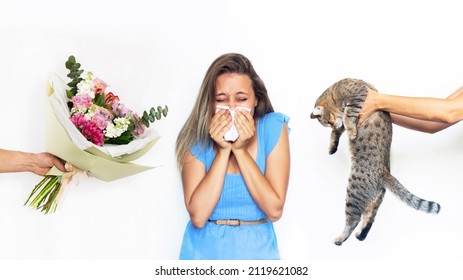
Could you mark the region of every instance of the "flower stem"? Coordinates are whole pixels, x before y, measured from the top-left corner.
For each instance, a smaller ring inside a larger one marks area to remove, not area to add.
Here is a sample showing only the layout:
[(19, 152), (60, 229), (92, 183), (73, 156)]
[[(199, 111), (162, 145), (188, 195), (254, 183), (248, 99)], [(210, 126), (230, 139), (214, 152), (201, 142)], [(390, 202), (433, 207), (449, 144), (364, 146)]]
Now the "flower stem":
[[(39, 209), (46, 214), (50, 212), (54, 212), (53, 208), (56, 209), (56, 204), (55, 200), (61, 187), (61, 182), (62, 176), (46, 175), (34, 188), (26, 201), (24, 205), (28, 203), (31, 208)], [(29, 202), (32, 198), (32, 200), (29, 204)], [(36, 196), (33, 198), (34, 194)]]

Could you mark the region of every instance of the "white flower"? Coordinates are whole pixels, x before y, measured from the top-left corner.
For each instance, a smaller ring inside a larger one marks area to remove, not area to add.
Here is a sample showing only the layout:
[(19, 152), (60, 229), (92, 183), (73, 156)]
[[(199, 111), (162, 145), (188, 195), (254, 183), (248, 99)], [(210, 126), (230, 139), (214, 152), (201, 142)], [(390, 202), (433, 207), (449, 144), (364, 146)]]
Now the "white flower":
[(93, 72), (89, 71), (85, 71), (82, 76), (83, 76), (85, 80), (90, 81), (94, 80), (93, 79)]
[(109, 122), (105, 130), (105, 136), (110, 138), (114, 138), (119, 137), (121, 133), (116, 129), (113, 123)]
[(116, 123), (118, 127), (119, 125), (122, 126), (123, 126), (127, 128), (130, 123), (130, 122), (128, 117), (123, 118), (119, 117), (114, 119), (114, 123)]
[(85, 115), (85, 117), (89, 120), (94, 116), (97, 112), (96, 113), (97, 107), (94, 105), (89, 108), (88, 109)]
[(110, 122), (107, 126), (105, 130), (105, 136), (111, 138), (116, 138), (118, 137), (127, 130), (130, 123), (128, 119), (126, 118), (116, 118), (112, 121), (114, 121), (115, 125), (114, 124)]
[(79, 83), (77, 85), (77, 95), (82, 95), (84, 94), (89, 96), (93, 99), (95, 96), (95, 94), (93, 90), (93, 81), (91, 80), (85, 80), (87, 79), (83, 80)]

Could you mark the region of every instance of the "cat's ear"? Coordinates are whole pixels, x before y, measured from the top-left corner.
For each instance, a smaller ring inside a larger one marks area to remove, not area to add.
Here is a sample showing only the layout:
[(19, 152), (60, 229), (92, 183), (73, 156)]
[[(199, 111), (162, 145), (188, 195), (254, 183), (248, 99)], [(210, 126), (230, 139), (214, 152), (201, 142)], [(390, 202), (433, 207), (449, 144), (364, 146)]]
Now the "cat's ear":
[(324, 107), (322, 106), (316, 106), (310, 116), (313, 119), (318, 117), (322, 115), (324, 110)]

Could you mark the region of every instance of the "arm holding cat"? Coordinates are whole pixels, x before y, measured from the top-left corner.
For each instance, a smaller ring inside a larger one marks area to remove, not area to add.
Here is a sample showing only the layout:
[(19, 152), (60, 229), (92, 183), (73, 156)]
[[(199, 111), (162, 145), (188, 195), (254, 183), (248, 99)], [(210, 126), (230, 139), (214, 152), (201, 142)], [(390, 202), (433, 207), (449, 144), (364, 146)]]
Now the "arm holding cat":
[(439, 98), (417, 97), (409, 97), (381, 94), (369, 88), (368, 89), (368, 94), (359, 117), (359, 125), (373, 113), (378, 110), (382, 110), (390, 112), (394, 123), (407, 128), (429, 133), (434, 133), (444, 129), (463, 119), (463, 86), (445, 99)]

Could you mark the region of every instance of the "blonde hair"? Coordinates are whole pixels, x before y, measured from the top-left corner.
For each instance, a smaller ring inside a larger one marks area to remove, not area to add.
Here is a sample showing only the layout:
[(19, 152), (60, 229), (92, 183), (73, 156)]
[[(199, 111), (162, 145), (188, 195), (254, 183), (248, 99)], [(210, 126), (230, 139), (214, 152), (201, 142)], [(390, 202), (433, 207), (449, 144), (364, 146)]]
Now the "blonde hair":
[(177, 164), (180, 170), (183, 165), (183, 160), (186, 152), (198, 142), (205, 148), (212, 142), (208, 130), (209, 124), (215, 112), (213, 105), (216, 87), (216, 81), (219, 76), (226, 73), (232, 73), (245, 74), (250, 78), (256, 98), (258, 102), (254, 112), (254, 118), (258, 119), (264, 116), (266, 113), (274, 111), (267, 93), (267, 90), (263, 82), (254, 69), (251, 63), (245, 56), (235, 53), (229, 53), (220, 56), (213, 62), (207, 71), (202, 83), (197, 97), (193, 109), (178, 135), (176, 143), (176, 152)]

